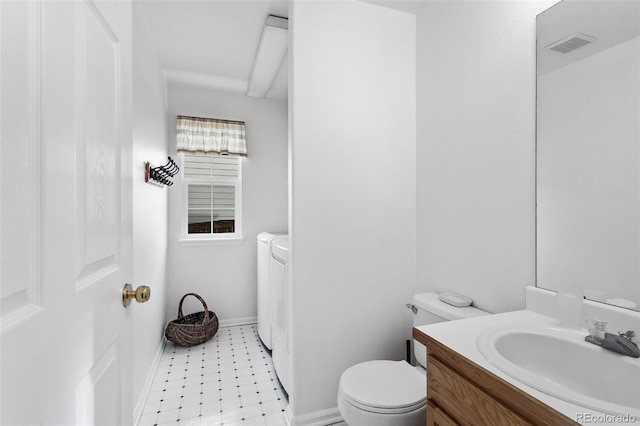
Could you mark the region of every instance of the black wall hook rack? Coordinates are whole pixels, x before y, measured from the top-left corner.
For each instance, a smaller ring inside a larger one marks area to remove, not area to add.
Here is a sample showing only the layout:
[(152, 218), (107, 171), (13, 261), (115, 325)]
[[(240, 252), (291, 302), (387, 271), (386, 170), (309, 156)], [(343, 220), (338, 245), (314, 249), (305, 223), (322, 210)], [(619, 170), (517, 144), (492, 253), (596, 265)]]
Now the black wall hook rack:
[(171, 157), (168, 157), (168, 163), (164, 165), (155, 167), (149, 162), (145, 162), (145, 182), (161, 186), (165, 185), (170, 186), (174, 184), (170, 179), (177, 175), (180, 169), (179, 167)]

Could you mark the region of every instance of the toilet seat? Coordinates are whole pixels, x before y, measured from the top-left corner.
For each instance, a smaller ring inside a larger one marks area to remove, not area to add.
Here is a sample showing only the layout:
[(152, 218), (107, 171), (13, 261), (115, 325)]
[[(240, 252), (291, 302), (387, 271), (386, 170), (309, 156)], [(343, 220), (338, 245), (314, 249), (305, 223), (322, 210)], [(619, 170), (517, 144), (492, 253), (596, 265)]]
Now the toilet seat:
[(338, 397), (342, 399), (345, 403), (349, 404), (358, 409), (362, 411), (368, 412), (374, 414), (389, 415), (410, 413), (410, 412), (424, 408), (426, 406), (426, 402), (421, 403), (411, 407), (387, 408), (373, 407), (359, 403), (353, 400), (340, 391), (338, 393)]
[(377, 360), (365, 362), (352, 366), (343, 373), (340, 379), (339, 394), (345, 401), (362, 410), (369, 412), (383, 414), (396, 414), (407, 413), (424, 407), (426, 403), (426, 380), (424, 376), (409, 364), (404, 361)]

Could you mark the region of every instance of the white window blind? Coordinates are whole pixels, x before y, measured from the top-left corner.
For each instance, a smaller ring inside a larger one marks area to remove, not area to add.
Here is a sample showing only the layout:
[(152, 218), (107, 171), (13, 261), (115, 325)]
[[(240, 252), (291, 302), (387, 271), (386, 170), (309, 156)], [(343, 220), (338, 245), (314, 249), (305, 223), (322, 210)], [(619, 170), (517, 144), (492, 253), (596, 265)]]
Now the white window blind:
[(200, 178), (223, 178), (225, 177), (238, 178), (238, 158), (231, 156), (206, 155), (188, 154), (184, 154), (184, 166), (183, 170), (185, 177)]
[(186, 226), (188, 235), (202, 234), (212, 236), (222, 236), (227, 237), (231, 234), (240, 235), (240, 199), (241, 163), (239, 157), (214, 155), (194, 154), (183, 154), (183, 170), (187, 196), (186, 217), (187, 215)]

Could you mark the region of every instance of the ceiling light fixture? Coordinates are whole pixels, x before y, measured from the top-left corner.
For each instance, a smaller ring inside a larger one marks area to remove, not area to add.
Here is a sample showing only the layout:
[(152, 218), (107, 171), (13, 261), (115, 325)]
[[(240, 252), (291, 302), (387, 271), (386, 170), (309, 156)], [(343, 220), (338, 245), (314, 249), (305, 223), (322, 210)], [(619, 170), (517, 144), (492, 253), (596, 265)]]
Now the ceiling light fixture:
[(265, 22), (252, 70), (247, 92), (247, 96), (256, 97), (265, 97), (287, 52), (288, 46), (288, 19), (271, 15), (269, 15)]

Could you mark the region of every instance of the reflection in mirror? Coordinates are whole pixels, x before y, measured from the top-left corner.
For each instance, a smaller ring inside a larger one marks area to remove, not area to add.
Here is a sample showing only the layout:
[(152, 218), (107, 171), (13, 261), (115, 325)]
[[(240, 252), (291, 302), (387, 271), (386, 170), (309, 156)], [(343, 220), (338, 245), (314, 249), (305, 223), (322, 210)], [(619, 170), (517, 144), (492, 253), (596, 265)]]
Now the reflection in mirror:
[(640, 305), (640, 1), (575, 1), (563, 0), (537, 17), (537, 257), (537, 286), (553, 290), (578, 293), (588, 298), (634, 309)]

